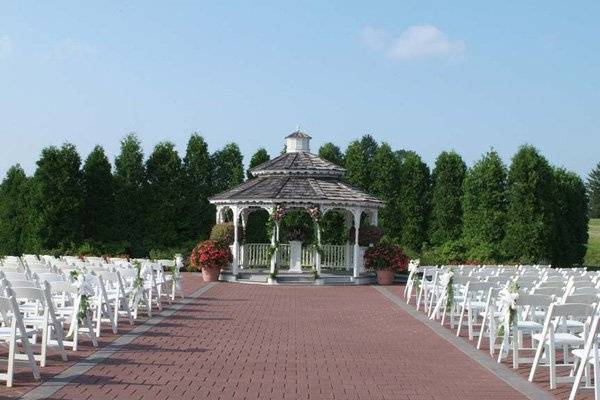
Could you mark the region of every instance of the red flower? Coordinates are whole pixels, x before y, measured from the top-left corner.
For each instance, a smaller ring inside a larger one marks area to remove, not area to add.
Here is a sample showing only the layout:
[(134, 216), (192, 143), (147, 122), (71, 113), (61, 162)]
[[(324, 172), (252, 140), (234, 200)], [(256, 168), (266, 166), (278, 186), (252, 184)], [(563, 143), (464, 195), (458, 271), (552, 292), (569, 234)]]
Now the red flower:
[(369, 248), (365, 251), (364, 262), (365, 269), (372, 271), (383, 270), (406, 271), (409, 261), (409, 257), (404, 254), (400, 246), (393, 244), (387, 244), (381, 243)]
[(232, 255), (229, 246), (221, 242), (213, 240), (208, 240), (198, 244), (192, 251), (190, 257), (190, 264), (195, 268), (199, 270), (204, 268), (209, 269), (221, 269), (227, 267), (232, 260)]

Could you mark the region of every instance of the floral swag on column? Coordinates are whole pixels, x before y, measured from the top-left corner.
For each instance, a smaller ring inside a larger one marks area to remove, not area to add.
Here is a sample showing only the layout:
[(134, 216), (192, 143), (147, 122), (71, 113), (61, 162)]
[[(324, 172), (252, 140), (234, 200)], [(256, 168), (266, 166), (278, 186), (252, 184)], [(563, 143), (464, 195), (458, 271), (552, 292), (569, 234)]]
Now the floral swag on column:
[(269, 222), (271, 229), (277, 230), (273, 232), (274, 237), (274, 241), (271, 245), (267, 254), (268, 258), (272, 258), (274, 254), (275, 254), (279, 247), (279, 240), (278, 235), (276, 232), (279, 228), (279, 226), (285, 215), (286, 211), (283, 205), (277, 203), (273, 208), (272, 212), (269, 219)]
[[(307, 210), (314, 223), (316, 235), (316, 243), (312, 246), (315, 253), (315, 260), (317, 255), (321, 259), (323, 256), (323, 249), (321, 245), (321, 234), (320, 223), (322, 219), (322, 213), (320, 207), (317, 205), (311, 205)], [(315, 279), (319, 279), (319, 271), (317, 267), (315, 261), (315, 265), (311, 271)]]

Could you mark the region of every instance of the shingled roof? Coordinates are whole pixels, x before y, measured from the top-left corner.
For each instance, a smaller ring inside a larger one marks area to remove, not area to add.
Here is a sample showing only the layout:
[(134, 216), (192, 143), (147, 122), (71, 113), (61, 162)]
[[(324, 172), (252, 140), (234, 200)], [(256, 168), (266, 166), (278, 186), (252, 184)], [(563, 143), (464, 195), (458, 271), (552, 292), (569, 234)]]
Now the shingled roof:
[(345, 169), (333, 163), (323, 159), (311, 153), (305, 152), (297, 152), (293, 153), (287, 153), (277, 157), (258, 166), (250, 171), (255, 176), (289, 174), (316, 175), (340, 177), (344, 174)]
[[(210, 201), (216, 204), (256, 204), (260, 205), (278, 203), (309, 204), (322, 204), (356, 206), (375, 208), (383, 207), (383, 202), (374, 197), (355, 188), (343, 181), (345, 169), (316, 155), (309, 152), (308, 146), (304, 146), (300, 152), (297, 145), (296, 149), (279, 156), (258, 166), (250, 171), (255, 178), (249, 180), (236, 187), (212, 197)], [(286, 139), (310, 140), (310, 136), (298, 131), (289, 135)]]
[(251, 202), (298, 203), (339, 203), (343, 204), (354, 203), (365, 203), (372, 206), (379, 206), (383, 204), (380, 200), (357, 189), (340, 180), (314, 177), (286, 176), (273, 176), (269, 177), (257, 177), (214, 197), (210, 200), (217, 203), (224, 202)]

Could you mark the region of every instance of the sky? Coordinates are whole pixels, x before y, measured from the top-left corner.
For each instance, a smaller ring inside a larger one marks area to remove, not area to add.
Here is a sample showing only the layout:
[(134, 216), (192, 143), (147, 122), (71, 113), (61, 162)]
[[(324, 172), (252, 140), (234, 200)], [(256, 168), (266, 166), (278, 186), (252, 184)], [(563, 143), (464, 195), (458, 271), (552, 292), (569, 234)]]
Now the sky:
[(529, 1), (525, 2), (439, 1), (244, 1), (169, 1), (41, 2), (4, 0), (0, 6), (0, 175), (17, 162), (31, 175), (42, 148), (67, 142), (75, 144), (84, 159), (96, 143), (104, 147), (112, 160), (118, 152), (120, 140), (129, 132), (137, 132), (147, 156), (155, 144), (167, 140), (175, 143), (182, 157), (191, 132), (202, 133), (212, 152), (229, 142), (238, 142), (246, 161), (262, 145), (274, 156), (282, 150), (284, 137), (299, 127), (313, 137), (311, 146), (314, 153), (322, 143), (332, 141), (344, 149), (349, 142), (367, 133), (397, 149), (416, 150), (431, 167), (440, 151), (456, 150), (470, 166), (492, 147), (508, 162), (521, 144), (533, 144), (554, 164), (586, 176), (600, 160), (600, 1)]

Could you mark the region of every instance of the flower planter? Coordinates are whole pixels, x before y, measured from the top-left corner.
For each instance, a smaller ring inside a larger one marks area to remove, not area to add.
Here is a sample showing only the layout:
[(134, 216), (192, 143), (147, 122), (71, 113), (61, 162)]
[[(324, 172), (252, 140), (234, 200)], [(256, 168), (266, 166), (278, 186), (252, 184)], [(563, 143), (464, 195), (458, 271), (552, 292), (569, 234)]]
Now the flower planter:
[(395, 271), (393, 270), (378, 270), (377, 273), (377, 281), (379, 285), (392, 285), (394, 282), (395, 275)]
[(218, 281), (220, 273), (220, 269), (216, 268), (203, 268), (202, 271), (203, 280), (206, 282), (214, 282)]

